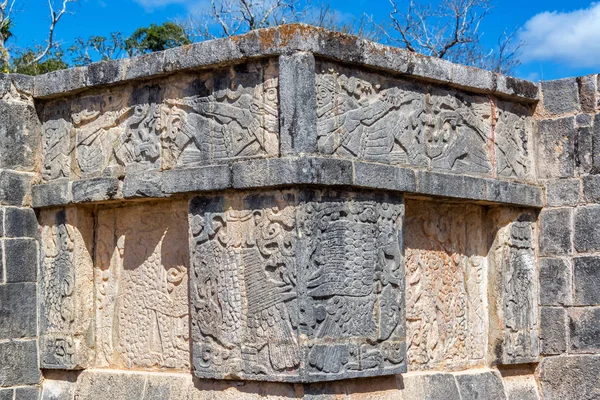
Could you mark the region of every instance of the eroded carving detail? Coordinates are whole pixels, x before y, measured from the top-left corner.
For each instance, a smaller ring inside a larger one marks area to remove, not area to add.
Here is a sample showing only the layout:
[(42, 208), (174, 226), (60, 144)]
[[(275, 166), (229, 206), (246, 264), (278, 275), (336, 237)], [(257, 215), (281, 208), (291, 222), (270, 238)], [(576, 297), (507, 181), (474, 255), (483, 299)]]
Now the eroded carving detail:
[(534, 362), (539, 358), (539, 349), (537, 325), (537, 282), (534, 243), (534, 232), (532, 218), (528, 215), (521, 215), (519, 219), (511, 224), (509, 241), (503, 247), (502, 264), (503, 286), (502, 297), (504, 337), (503, 350), (503, 362), (509, 364), (515, 363)]
[(91, 289), (91, 258), (86, 246), (91, 245), (85, 241), (86, 232), (79, 231), (77, 225), (83, 226), (83, 230), (91, 226), (89, 216), (71, 210), (69, 217), (65, 209), (54, 212), (45, 212), (41, 218), (44, 225), (42, 241), (43, 245), (42, 274), (40, 287), (41, 297), (41, 349), (41, 365), (45, 368), (74, 369), (85, 368), (92, 357), (90, 350), (93, 345), (86, 336), (91, 328), (91, 308), (92, 298), (86, 290)]
[(123, 366), (127, 368), (138, 368), (151, 369), (164, 368), (186, 370), (189, 366), (189, 343), (187, 273), (188, 268), (187, 233), (185, 228), (187, 219), (185, 203), (175, 203), (166, 210), (153, 209), (149, 206), (100, 211), (98, 219), (98, 246), (102, 251), (97, 255), (95, 270), (97, 336), (98, 340), (98, 366)]
[(491, 107), (485, 98), (456, 93), (400, 81), (389, 81), (375, 75), (350, 76), (336, 71), (342, 69), (323, 62), (321, 69), (325, 72), (317, 75), (317, 90), (318, 144), (320, 153), (395, 164), (429, 167), (436, 169), (490, 174), (492, 167), (489, 147), (491, 128)]
[(278, 90), (277, 64), (273, 60), (260, 63), (250, 63), (196, 75), (182, 75), (141, 85), (129, 85), (92, 94), (66, 102), (62, 100), (45, 104), (46, 119), (44, 131), (44, 180), (50, 180), (70, 175), (71, 168), (75, 179), (105, 175), (120, 175), (126, 170), (170, 169), (179, 165), (194, 163), (210, 164), (222, 159), (277, 156), (279, 151)]
[(498, 176), (521, 178), (529, 178), (533, 173), (533, 163), (531, 158), (532, 144), (533, 121), (531, 117), (531, 113), (523, 106), (499, 101), (497, 109), (497, 119), (495, 131), (496, 167)]
[(486, 343), (486, 319), (484, 303), (485, 296), (486, 252), (478, 244), (483, 234), (481, 208), (476, 206), (449, 206), (431, 202), (407, 201), (406, 241), (407, 273), (407, 355), (410, 370), (426, 370), (441, 367), (455, 369), (478, 365), (484, 362)]
[(401, 231), (402, 205), (380, 200), (350, 199), (345, 202), (321, 199), (322, 194), (313, 192), (276, 193), (258, 196), (226, 197), (202, 197), (193, 199), (190, 208), (192, 263), (191, 283), (193, 355), (196, 374), (201, 377), (291, 381), (334, 379), (404, 370), (404, 353), (403, 258), (401, 248)]

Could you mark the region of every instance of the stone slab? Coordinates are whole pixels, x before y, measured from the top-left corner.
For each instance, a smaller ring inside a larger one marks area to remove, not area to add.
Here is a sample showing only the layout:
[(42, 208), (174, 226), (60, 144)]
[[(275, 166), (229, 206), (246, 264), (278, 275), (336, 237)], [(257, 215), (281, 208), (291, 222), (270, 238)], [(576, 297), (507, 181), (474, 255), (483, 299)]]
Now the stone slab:
[(573, 287), (574, 291), (573, 296), (573, 304), (579, 306), (592, 305), (596, 305), (600, 304), (600, 257), (579, 257), (574, 258), (573, 277)]
[(567, 356), (547, 357), (542, 360), (539, 377), (543, 400), (591, 400), (600, 395), (600, 382), (597, 378), (600, 374), (600, 356), (594, 355), (571, 355)]
[(38, 241), (34, 239), (3, 239), (3, 243), (5, 260), (4, 261), (5, 270), (6, 274), (5, 279), (7, 283), (26, 282), (37, 282), (38, 269), (39, 265), (38, 254)]
[(35, 283), (0, 284), (0, 340), (11, 339), (32, 338), (37, 336), (37, 304), (36, 287)]
[(568, 255), (572, 253), (572, 237), (573, 233), (572, 222), (572, 209), (546, 209), (541, 212), (539, 216), (539, 247), (541, 256), (564, 255)]
[(540, 258), (538, 262), (539, 266), (540, 305), (547, 306), (572, 305), (572, 296), (572, 272), (570, 263), (567, 260), (559, 258)]
[(0, 387), (31, 385), (39, 384), (40, 376), (40, 372), (38, 368), (38, 361), (37, 340), (29, 340), (7, 341), (0, 342), (0, 359), (3, 361), (0, 364)]
[(591, 308), (573, 308), (569, 309), (569, 335), (570, 343), (569, 350), (573, 353), (599, 354), (600, 350), (600, 307), (593, 307)]
[(402, 197), (363, 193), (304, 190), (196, 197), (190, 201), (190, 218), (192, 264), (190, 279), (194, 373), (201, 378), (307, 382), (394, 374), (406, 371), (403, 285), (404, 281), (402, 250)]
[(540, 314), (540, 340), (541, 354), (546, 355), (559, 355), (567, 351), (566, 339), (567, 335), (566, 324), (566, 310), (562, 308), (541, 307)]
[(502, 378), (498, 372), (486, 372), (482, 373), (469, 373), (457, 374), (455, 376), (459, 391), (461, 400), (477, 400), (481, 399), (492, 400), (505, 400), (506, 396), (503, 383)]

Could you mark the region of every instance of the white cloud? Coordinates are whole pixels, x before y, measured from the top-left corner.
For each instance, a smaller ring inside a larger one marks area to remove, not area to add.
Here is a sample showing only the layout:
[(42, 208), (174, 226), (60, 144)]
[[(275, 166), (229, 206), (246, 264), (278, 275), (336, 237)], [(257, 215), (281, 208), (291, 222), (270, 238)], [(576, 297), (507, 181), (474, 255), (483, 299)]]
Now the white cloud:
[(588, 8), (576, 10), (569, 12), (544, 12), (536, 15), (526, 22), (520, 36), (525, 43), (522, 54), (523, 61), (555, 61), (578, 67), (600, 67), (600, 3), (592, 3)]

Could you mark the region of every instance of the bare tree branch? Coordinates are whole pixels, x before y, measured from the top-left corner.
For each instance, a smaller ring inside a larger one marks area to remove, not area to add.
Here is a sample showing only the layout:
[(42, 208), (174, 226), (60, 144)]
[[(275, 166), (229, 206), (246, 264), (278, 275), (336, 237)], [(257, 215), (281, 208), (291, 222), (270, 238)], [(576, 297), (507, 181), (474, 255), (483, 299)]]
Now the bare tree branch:
[(54, 33), (56, 26), (62, 17), (67, 11), (67, 4), (78, 0), (62, 0), (62, 6), (58, 13), (53, 8), (52, 0), (48, 0), (48, 4), (51, 18), (51, 23), (49, 28), (49, 32), (47, 42), (45, 48), (34, 58), (27, 64), (29, 66), (37, 63), (45, 57), (54, 46)]

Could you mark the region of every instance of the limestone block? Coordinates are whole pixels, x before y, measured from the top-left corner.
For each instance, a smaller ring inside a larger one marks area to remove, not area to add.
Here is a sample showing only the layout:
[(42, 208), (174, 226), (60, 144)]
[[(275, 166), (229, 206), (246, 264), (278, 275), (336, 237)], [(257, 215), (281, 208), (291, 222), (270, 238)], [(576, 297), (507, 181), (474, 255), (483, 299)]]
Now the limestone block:
[(572, 305), (572, 277), (571, 266), (569, 262), (563, 259), (557, 258), (539, 258), (539, 277), (540, 305), (549, 306), (568, 305)]
[(539, 216), (539, 244), (541, 256), (564, 255), (568, 255), (572, 253), (572, 237), (573, 233), (572, 224), (572, 209), (546, 209), (541, 212)]
[(590, 400), (597, 399), (600, 395), (600, 381), (597, 376), (600, 376), (600, 356), (594, 355), (572, 355), (568, 356), (546, 357), (541, 361), (539, 378), (543, 400)]
[(460, 400), (477, 400), (481, 399), (494, 400), (505, 400), (506, 396), (501, 376), (497, 371), (491, 371), (487, 372), (463, 373), (455, 375), (460, 394)]
[(37, 314), (36, 287), (35, 283), (19, 283), (15, 284), (10, 284), (0, 285), (0, 340), (8, 339), (31, 338), (37, 336)]
[(581, 207), (577, 208), (574, 213), (574, 245), (576, 250), (583, 253), (586, 252), (600, 251), (600, 225), (596, 223), (600, 220), (600, 205), (590, 205), (592, 206)]
[(162, 204), (145, 204), (136, 206), (104, 209), (98, 212), (96, 235), (96, 257), (94, 263), (96, 366), (118, 368), (156, 370), (177, 370), (190, 371), (190, 361), (188, 278), (189, 253), (188, 249), (187, 202), (175, 201)]
[(274, 157), (279, 155), (278, 67), (276, 60), (259, 61), (195, 74), (184, 74), (143, 83), (131, 83), (79, 96), (49, 101), (43, 107), (43, 135), (42, 176), (46, 181), (67, 177), (74, 179), (108, 176), (119, 177), (123, 174), (171, 168), (191, 164), (212, 164), (238, 158)]
[(40, 389), (36, 386), (31, 386), (27, 387), (21, 387), (15, 388), (15, 400), (38, 400), (40, 392)]
[[(492, 175), (492, 108), (488, 99), (484, 97), (438, 88), (344, 67), (337, 64), (319, 61), (316, 65), (317, 109), (317, 129), (318, 151), (323, 154), (391, 164), (430, 168), (447, 171)], [(532, 172), (532, 168), (527, 140), (532, 131), (531, 116), (526, 112), (516, 111), (507, 106), (501, 118), (501, 134), (496, 146), (506, 152), (515, 152), (511, 160), (505, 159), (499, 166), (503, 175), (522, 177)]]
[(495, 356), (495, 362), (502, 364), (518, 364), (535, 362), (539, 359), (538, 316), (538, 277), (537, 270), (535, 217), (530, 211), (500, 209), (492, 211), (490, 219), (495, 221), (494, 225), (500, 227), (497, 231), (490, 253), (490, 281), (491, 285), (489, 295), (491, 317), (490, 338), (491, 353)]
[(540, 314), (540, 336), (541, 354), (546, 355), (555, 355), (564, 353), (566, 350), (566, 310), (563, 308), (541, 307)]
[(596, 354), (600, 353), (600, 307), (595, 307), (591, 308), (573, 308), (569, 309), (569, 323), (570, 351), (573, 353), (591, 353)]
[(54, 369), (81, 369), (90, 366), (94, 356), (93, 314), (93, 297), (92, 242), (94, 221), (90, 212), (80, 208), (62, 208), (41, 211), (39, 219), (42, 226), (42, 251), (41, 276), (39, 285), (40, 301), (40, 364), (43, 368)]
[(39, 238), (39, 228), (35, 213), (32, 208), (26, 208), (8, 207), (4, 209), (5, 214), (4, 225), (4, 236), (12, 238)]
[(578, 85), (575, 78), (568, 78), (564, 79), (543, 82), (541, 85), (541, 89), (543, 94), (543, 103), (545, 110), (552, 114), (562, 114), (575, 112), (579, 110), (579, 102)]
[(487, 342), (487, 316), (485, 302), (487, 266), (487, 244), (481, 239), (485, 236), (483, 207), (476, 206), (449, 205), (426, 201), (406, 200), (406, 274), (407, 356), (410, 370), (453, 370), (482, 365), (485, 361)]
[(541, 400), (535, 376), (532, 374), (525, 375), (503, 376), (503, 379), (507, 400)]
[(6, 274), (5, 279), (7, 283), (26, 282), (37, 282), (38, 260), (38, 242), (33, 239), (2, 239), (4, 247), (4, 265)]
[(583, 195), (586, 202), (591, 203), (600, 203), (600, 175), (590, 175), (582, 178), (583, 188)]
[(560, 179), (558, 180), (551, 180), (546, 183), (546, 202), (548, 207), (563, 206), (576, 206), (579, 202), (580, 198), (581, 184), (579, 179)]
[(12, 389), (0, 389), (0, 400), (14, 400), (14, 390)]
[(593, 305), (600, 305), (600, 257), (578, 257), (574, 259), (573, 280), (573, 286), (574, 290), (573, 297), (573, 304), (578, 306)]
[(575, 165), (575, 142), (577, 135), (574, 116), (551, 120), (543, 120), (538, 122), (538, 131), (536, 136), (538, 139), (537, 151), (538, 175), (541, 178), (567, 178), (573, 176)]
[(318, 381), (399, 373), (406, 370), (404, 312), (404, 266), (402, 239), (403, 204), (401, 196), (392, 197), (380, 194), (314, 191), (299, 191), (196, 197), (190, 201), (191, 258), (190, 286), (194, 373), (202, 378), (265, 380), (270, 381)]
[(4, 387), (28, 385), (34, 385), (38, 383), (40, 379), (40, 373), (37, 361), (38, 357), (37, 344), (37, 340), (20, 340), (18, 341), (6, 341), (0, 342), (0, 360), (3, 360), (0, 364), (0, 387)]

